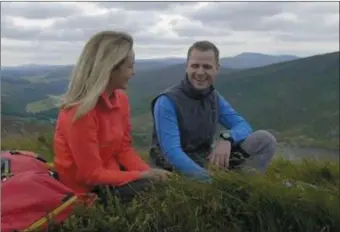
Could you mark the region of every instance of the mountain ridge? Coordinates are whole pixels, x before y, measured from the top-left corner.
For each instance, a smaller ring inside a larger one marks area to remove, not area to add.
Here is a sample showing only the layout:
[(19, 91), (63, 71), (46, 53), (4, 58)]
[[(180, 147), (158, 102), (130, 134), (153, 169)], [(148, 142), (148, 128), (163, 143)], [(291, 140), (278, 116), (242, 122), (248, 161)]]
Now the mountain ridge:
[[(256, 59), (263, 57), (270, 59), (268, 62), (270, 63), (275, 62), (280, 62), (283, 60), (289, 60), (301, 58), (299, 56), (291, 55), (273, 55), (261, 53), (249, 52), (244, 52), (234, 56), (225, 57), (221, 57), (220, 60), (221, 60), (223, 64), (225, 60), (231, 60), (235, 58), (239, 59), (244, 57), (245, 58), (249, 58), (250, 53), (251, 54), (251, 58)], [(48, 64), (40, 64), (30, 63), (28, 64), (17, 65), (9, 66), (1, 66), (1, 70), (3, 71), (19, 69), (35, 69), (48, 68), (52, 69), (55, 68), (59, 68), (62, 66), (74, 66), (74, 64), (62, 64), (58, 65)], [(136, 59), (136, 63), (143, 64), (158, 63), (175, 64), (182, 63), (186, 61), (186, 58), (178, 57), (165, 57), (163, 58), (140, 59)]]

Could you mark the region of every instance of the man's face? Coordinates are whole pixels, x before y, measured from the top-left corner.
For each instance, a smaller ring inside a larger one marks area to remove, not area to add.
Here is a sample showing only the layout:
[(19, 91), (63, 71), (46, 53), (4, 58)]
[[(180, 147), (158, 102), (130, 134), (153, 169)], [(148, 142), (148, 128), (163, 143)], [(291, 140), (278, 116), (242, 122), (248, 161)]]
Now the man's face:
[(219, 65), (215, 58), (214, 50), (201, 51), (197, 49), (193, 49), (188, 59), (187, 64), (186, 71), (190, 82), (196, 89), (200, 90), (205, 89), (211, 86), (214, 82), (217, 74), (219, 70)]

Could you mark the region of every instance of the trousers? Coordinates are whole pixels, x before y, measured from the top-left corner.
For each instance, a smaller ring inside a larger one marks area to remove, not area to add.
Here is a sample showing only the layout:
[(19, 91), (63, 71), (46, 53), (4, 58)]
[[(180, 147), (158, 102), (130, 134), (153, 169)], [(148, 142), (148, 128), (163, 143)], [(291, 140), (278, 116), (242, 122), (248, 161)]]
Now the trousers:
[[(257, 130), (251, 134), (235, 148), (232, 149), (231, 155), (229, 160), (229, 164), (232, 169), (236, 168), (247, 169), (254, 169), (261, 173), (265, 173), (271, 161), (275, 154), (276, 150), (276, 145), (277, 143), (275, 138), (272, 134), (265, 130)], [(241, 151), (239, 155), (238, 150)], [(241, 157), (239, 160), (239, 156)]]
[[(265, 130), (257, 130), (252, 133), (244, 140), (238, 144), (232, 147), (229, 159), (229, 169), (254, 169), (263, 174), (267, 169), (267, 168), (276, 152), (276, 138), (269, 132)], [(157, 163), (150, 159), (150, 164), (151, 166), (165, 169), (169, 171), (174, 171), (175, 169), (166, 159), (165, 157), (158, 154)], [(199, 155), (193, 155), (197, 158), (194, 161), (199, 165), (203, 167), (207, 164), (207, 156), (210, 154), (211, 150), (203, 152), (199, 152)]]

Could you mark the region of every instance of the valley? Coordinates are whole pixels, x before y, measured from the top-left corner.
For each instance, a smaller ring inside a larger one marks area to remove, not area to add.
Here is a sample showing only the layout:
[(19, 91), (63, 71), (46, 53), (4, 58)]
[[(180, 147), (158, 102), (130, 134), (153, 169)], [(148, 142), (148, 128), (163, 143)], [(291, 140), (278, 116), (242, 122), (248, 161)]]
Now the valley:
[[(237, 111), (249, 121), (255, 129), (268, 129), (274, 132), (279, 142), (296, 142), (297, 146), (320, 147), (338, 152), (339, 146), (339, 51), (302, 58), (290, 56), (271, 56), (260, 54), (245, 53), (235, 57), (221, 59), (222, 68), (216, 82), (215, 87)], [(73, 65), (64, 66), (41, 66), (9, 68), (2, 68), (2, 116), (6, 116), (1, 132), (3, 137), (26, 133), (30, 134), (33, 130), (46, 131), (42, 128), (51, 128), (59, 110), (55, 106), (60, 95), (66, 90), (69, 77), (72, 71)], [(177, 83), (184, 78), (185, 59), (145, 60), (136, 62), (136, 75), (130, 80), (128, 92), (131, 108), (134, 139), (137, 147), (144, 148), (148, 146), (150, 140), (152, 125), (150, 106), (151, 99), (167, 87)]]

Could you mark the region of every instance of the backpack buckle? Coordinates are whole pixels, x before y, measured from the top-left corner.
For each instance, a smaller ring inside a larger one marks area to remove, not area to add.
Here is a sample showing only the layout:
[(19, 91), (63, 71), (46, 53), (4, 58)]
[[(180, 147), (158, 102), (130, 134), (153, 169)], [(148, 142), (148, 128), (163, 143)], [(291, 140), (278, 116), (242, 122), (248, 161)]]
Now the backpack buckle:
[(10, 159), (2, 158), (1, 156), (1, 179), (6, 178), (13, 175), (12, 173), (11, 175), (11, 161)]

